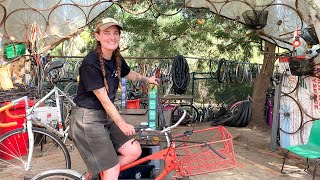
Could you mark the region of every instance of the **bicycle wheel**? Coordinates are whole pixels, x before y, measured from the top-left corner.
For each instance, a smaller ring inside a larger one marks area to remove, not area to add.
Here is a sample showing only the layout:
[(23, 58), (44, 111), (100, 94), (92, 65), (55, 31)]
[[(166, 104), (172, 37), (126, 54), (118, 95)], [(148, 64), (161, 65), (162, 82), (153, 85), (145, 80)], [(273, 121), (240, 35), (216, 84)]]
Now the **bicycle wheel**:
[(73, 170), (69, 169), (53, 169), (55, 170), (51, 170), (45, 171), (37, 175), (30, 180), (46, 180), (55, 179), (53, 180), (60, 179), (77, 180), (82, 180), (86, 178), (81, 175), (81, 174)]
[(170, 16), (174, 15), (178, 13), (184, 8), (185, 8), (185, 0), (165, 0), (167, 1), (159, 0), (152, 0), (152, 4), (154, 9), (161, 15)]
[(79, 6), (85, 7), (92, 6), (98, 3), (100, 0), (72, 0), (70, 1)]
[(246, 2), (247, 2), (251, 5), (253, 6), (251, 7), (261, 7), (266, 6), (271, 4), (276, 0), (246, 0)]
[(298, 103), (295, 99), (288, 95), (283, 95), (282, 97), (281, 95), (280, 107), (279, 111), (280, 117), (280, 130), (285, 133), (288, 134), (293, 134), (297, 132), (301, 129), (303, 121), (303, 114), (301, 108)]
[(152, 4), (151, 4), (150, 0), (136, 0), (132, 1), (124, 0), (119, 0), (118, 2), (121, 8), (125, 11), (131, 14), (142, 14), (149, 10)]
[(303, 20), (303, 21), (309, 25), (312, 24), (312, 20), (310, 12), (310, 7), (307, 1), (303, 0), (296, 0), (295, 5), (298, 13)]
[(8, 15), (5, 21), (4, 26), (5, 31), (9, 36), (13, 36), (17, 42), (25, 42), (26, 40), (26, 35), (28, 31), (28, 29), (32, 23), (36, 22), (40, 29), (41, 34), (45, 34), (45, 33), (47, 29), (47, 22), (45, 17), (39, 12), (33, 9), (22, 8), (24, 9), (18, 9), (13, 11), (9, 14)]
[(41, 11), (47, 10), (51, 9), (60, 3), (61, 0), (44, 0), (40, 1), (28, 0), (23, 0), (25, 4), (31, 8)]
[(16, 129), (8, 132), (4, 134), (0, 137), (0, 152), (2, 160), (0, 162), (0, 179), (19, 179), (30, 178), (44, 171), (44, 170), (60, 168), (71, 168), (71, 162), (69, 153), (65, 145), (57, 136), (52, 133), (40, 128), (33, 127), (32, 132), (33, 130), (35, 142), (33, 150), (33, 155), (31, 161), (31, 167), (27, 172), (25, 168), (27, 162), (29, 142), (27, 134), (23, 128)]
[(217, 79), (219, 83), (223, 83), (224, 79), (225, 80), (227, 72), (227, 67), (225, 59), (221, 59), (220, 61), (219, 59), (217, 71), (216, 76), (217, 74)]
[(318, 89), (318, 85), (320, 81), (320, 77), (309, 76), (307, 76), (302, 79), (301, 80), (297, 89), (297, 100), (299, 103), (303, 111), (306, 115), (312, 119), (319, 119), (320, 117), (319, 104)]
[(100, 14), (105, 11), (114, 4), (112, 3), (114, 2), (105, 1), (101, 1), (103, 2), (100, 2), (94, 5), (90, 10), (88, 16), (88, 21), (90, 22)]
[(0, 6), (0, 27), (4, 24), (6, 16), (7, 11), (6, 13), (6, 9), (1, 3)]
[(48, 18), (49, 24), (53, 33), (57, 34), (56, 35), (64, 37), (78, 31), (78, 29), (86, 25), (87, 21), (87, 19), (86, 15), (82, 9), (77, 6), (73, 4), (61, 4), (53, 9), (49, 14)]
[(179, 107), (187, 111), (187, 114), (185, 118), (180, 124), (181, 125), (185, 125), (189, 123), (193, 123), (199, 120), (199, 114), (198, 109), (194, 106), (190, 104), (181, 104), (177, 106), (176, 106), (174, 110), (172, 112), (172, 123), (176, 123), (181, 117), (183, 113), (184, 112), (180, 111)]
[(219, 15), (223, 16), (230, 19), (235, 20), (235, 21), (245, 23), (244, 19), (242, 15), (245, 11), (254, 11), (254, 10), (248, 3), (241, 1), (236, 0), (232, 1), (229, 1), (224, 4), (221, 8), (219, 12)]
[(291, 41), (292, 37), (292, 33), (296, 30), (297, 26), (300, 29), (303, 25), (303, 23), (299, 15), (295, 9), (288, 5), (284, 4), (273, 4), (266, 7), (262, 10), (262, 12), (267, 11), (268, 13), (267, 23), (265, 27), (263, 28), (263, 32), (272, 37), (283, 40), (288, 42)]

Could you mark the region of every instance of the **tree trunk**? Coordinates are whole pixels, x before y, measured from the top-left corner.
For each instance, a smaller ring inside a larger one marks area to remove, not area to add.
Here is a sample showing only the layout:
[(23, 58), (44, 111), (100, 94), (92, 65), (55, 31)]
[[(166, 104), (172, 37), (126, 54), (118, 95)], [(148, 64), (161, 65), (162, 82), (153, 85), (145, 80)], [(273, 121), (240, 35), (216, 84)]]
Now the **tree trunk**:
[(270, 79), (272, 77), (273, 73), (275, 58), (275, 50), (276, 46), (266, 41), (265, 42), (265, 47), (263, 64), (259, 74), (257, 76), (254, 82), (254, 87), (252, 97), (253, 100), (252, 105), (252, 118), (248, 127), (252, 129), (257, 129), (265, 131), (268, 129), (265, 116), (265, 110), (266, 94), (271, 82)]

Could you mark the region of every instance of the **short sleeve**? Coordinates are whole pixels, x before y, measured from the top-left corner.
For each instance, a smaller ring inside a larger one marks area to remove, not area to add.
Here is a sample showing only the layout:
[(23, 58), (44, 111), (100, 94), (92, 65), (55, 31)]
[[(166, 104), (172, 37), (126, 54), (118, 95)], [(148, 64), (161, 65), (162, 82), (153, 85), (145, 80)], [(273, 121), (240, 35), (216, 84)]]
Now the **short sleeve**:
[(122, 59), (121, 66), (121, 77), (124, 77), (128, 75), (130, 71), (130, 68), (124, 59)]
[(104, 87), (101, 71), (101, 70), (91, 64), (84, 64), (81, 66), (80, 73), (81, 81), (83, 81), (84, 87), (86, 91), (92, 91)]

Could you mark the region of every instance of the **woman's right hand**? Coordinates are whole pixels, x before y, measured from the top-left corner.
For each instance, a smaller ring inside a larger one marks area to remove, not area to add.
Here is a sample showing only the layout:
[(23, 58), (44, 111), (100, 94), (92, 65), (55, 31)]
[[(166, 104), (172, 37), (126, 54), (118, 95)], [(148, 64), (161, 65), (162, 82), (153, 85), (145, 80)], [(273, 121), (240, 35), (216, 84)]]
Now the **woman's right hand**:
[(117, 124), (120, 129), (125, 135), (130, 136), (134, 135), (136, 133), (135, 130), (134, 126), (131, 126), (133, 125), (127, 123), (123, 121), (124, 122), (121, 122), (117, 123)]

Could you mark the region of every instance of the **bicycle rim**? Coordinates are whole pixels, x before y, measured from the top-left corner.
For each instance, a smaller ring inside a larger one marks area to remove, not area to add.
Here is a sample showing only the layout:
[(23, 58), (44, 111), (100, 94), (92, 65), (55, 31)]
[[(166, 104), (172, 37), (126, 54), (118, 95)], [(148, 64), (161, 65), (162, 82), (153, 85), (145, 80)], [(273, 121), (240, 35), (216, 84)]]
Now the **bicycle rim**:
[(284, 95), (282, 96), (281, 97), (281, 102), (279, 111), (280, 117), (280, 131), (285, 133), (288, 134), (294, 134), (300, 130), (301, 130), (302, 125), (303, 121), (303, 111), (302, 111), (300, 106), (297, 101), (292, 97), (288, 95)]
[(85, 178), (83, 177), (82, 176), (82, 175), (75, 171), (70, 169), (56, 169), (54, 170), (49, 170), (41, 173), (35, 176), (32, 180), (40, 180), (61, 179), (76, 180), (80, 180)]
[(0, 156), (2, 160), (0, 162), (0, 179), (21, 179), (30, 178), (34, 176), (39, 173), (49, 169), (66, 168), (71, 168), (71, 162), (69, 153), (66, 147), (60, 139), (55, 135), (43, 129), (37, 128), (33, 128), (35, 142), (33, 150), (33, 154), (31, 162), (31, 167), (27, 172), (24, 167), (27, 161), (28, 155), (28, 136), (22, 127), (15, 130), (10, 131), (4, 134), (0, 138)]

